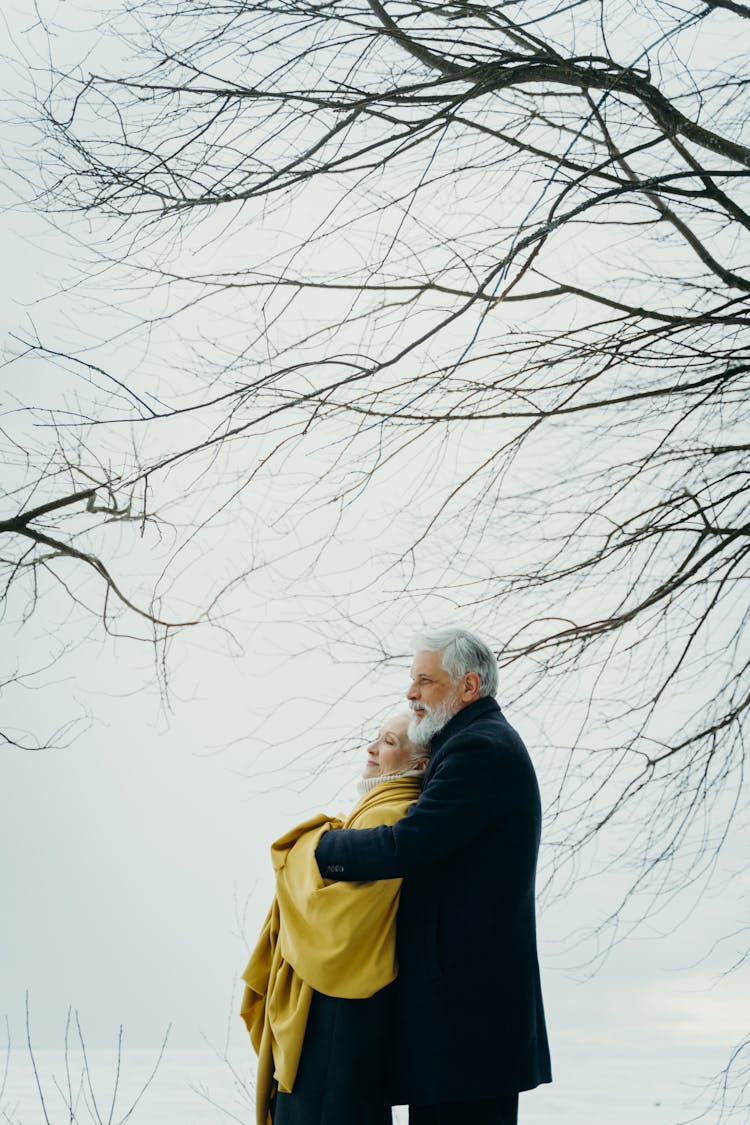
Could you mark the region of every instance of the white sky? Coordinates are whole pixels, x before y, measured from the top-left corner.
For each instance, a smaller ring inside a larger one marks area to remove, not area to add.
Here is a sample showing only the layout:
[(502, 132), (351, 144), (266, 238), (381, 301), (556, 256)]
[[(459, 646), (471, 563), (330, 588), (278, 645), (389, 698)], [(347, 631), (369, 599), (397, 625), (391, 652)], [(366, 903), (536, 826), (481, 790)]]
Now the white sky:
[[(78, 1009), (91, 1045), (111, 1045), (122, 1023), (129, 1045), (157, 1044), (171, 1022), (176, 1045), (223, 1040), (228, 1018), (238, 1006), (238, 977), (270, 898), (268, 843), (291, 823), (322, 806), (335, 809), (348, 800), (369, 725), (405, 687), (407, 659), (363, 682), (351, 650), (343, 648), (338, 665), (312, 651), (304, 604), (289, 604), (279, 631), (273, 624), (280, 609), (249, 583), (234, 600), (231, 626), (238, 643), (204, 628), (179, 637), (169, 656), (172, 711), (165, 712), (150, 647), (104, 637), (54, 594), (23, 630), (6, 630), (0, 650), (11, 670), (17, 653), (23, 669), (55, 664), (7, 699), (4, 723), (42, 733), (80, 715), (69, 747), (37, 753), (3, 750), (0, 759), (0, 820), (2, 900), (0, 935), (0, 1016), (8, 1015), (14, 1046), (22, 1042), (24, 995), (29, 992), (35, 1043), (59, 1047), (68, 1005)], [(542, 968), (554, 1060), (555, 1040), (579, 1045), (584, 1067), (587, 1042), (612, 1043), (613, 1051), (637, 1043), (646, 1050), (705, 1047), (706, 1073), (716, 1070), (747, 1029), (745, 969), (720, 977), (741, 951), (741, 933), (711, 951), (717, 936), (737, 934), (748, 905), (747, 823), (739, 823), (707, 892), (680, 899), (615, 950), (595, 976), (575, 967), (595, 948), (588, 942), (577, 956), (575, 930), (595, 919), (610, 890), (601, 879), (580, 883), (569, 901), (542, 912), (540, 922)], [(0, 217), (2, 324), (13, 332), (26, 326), (30, 303), (50, 270), (44, 225), (17, 210)], [(347, 582), (346, 573), (365, 572), (379, 540), (368, 531), (359, 550), (338, 559), (339, 574), (328, 579), (329, 589)], [(535, 754), (536, 719), (531, 714), (508, 712)], [(370, 528), (388, 515), (390, 498), (374, 491), (370, 499)], [(11, 367), (2, 373), (2, 393), (20, 392)], [(543, 793), (551, 787), (543, 758), (536, 756)], [(396, 651), (408, 652), (410, 624), (406, 619)], [(241, 1043), (245, 1031), (233, 1016), (232, 1042)], [(310, 605), (312, 618), (327, 611), (321, 597)], [(225, 542), (234, 549), (242, 547), (225, 528)]]

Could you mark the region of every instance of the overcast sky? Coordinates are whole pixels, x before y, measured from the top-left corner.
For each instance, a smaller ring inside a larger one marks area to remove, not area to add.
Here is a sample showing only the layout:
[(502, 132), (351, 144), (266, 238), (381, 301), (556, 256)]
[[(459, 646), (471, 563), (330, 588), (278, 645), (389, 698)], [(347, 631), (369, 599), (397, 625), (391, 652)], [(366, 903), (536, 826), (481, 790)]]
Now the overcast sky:
[[(59, 1046), (68, 1005), (77, 1009), (91, 1044), (111, 1045), (121, 1023), (131, 1046), (158, 1043), (170, 1023), (174, 1045), (198, 1045), (202, 1035), (222, 1042), (230, 1014), (233, 1044), (242, 1045), (245, 1032), (237, 1017), (239, 976), (272, 894), (267, 845), (291, 824), (321, 807), (334, 811), (351, 803), (368, 731), (406, 687), (412, 621), (402, 619), (395, 649), (405, 658), (366, 677), (343, 642), (338, 662), (311, 650), (311, 620), (326, 612), (324, 593), (295, 589), (283, 612), (249, 582), (232, 600), (231, 635), (208, 626), (186, 631), (172, 644), (165, 674), (151, 646), (106, 636), (69, 607), (62, 591), (50, 597), (27, 624), (6, 627), (0, 650), (6, 670), (40, 671), (5, 698), (4, 724), (43, 735), (64, 727), (56, 748), (33, 753), (5, 748), (1, 754), (0, 819), (3, 918), (0, 930), (0, 1016), (8, 1015), (14, 1046), (22, 1042), (24, 998), (29, 993), (34, 1039), (39, 1047)], [(597, 944), (579, 931), (595, 922), (619, 878), (581, 880), (566, 902), (546, 905), (540, 917), (542, 971), (552, 1044), (610, 1043), (613, 1051), (635, 1043), (651, 1051), (705, 1048), (706, 1073), (712, 1073), (747, 1031), (747, 971), (720, 976), (741, 951), (740, 925), (748, 907), (747, 822), (737, 822), (709, 888), (681, 896), (614, 949), (597, 973), (589, 972)], [(32, 303), (64, 269), (60, 256), (75, 250), (21, 208), (0, 214), (2, 324), (6, 333), (28, 333), (30, 319), (53, 324), (71, 312), (63, 295), (38, 308)], [(339, 589), (366, 571), (378, 549), (377, 533), (364, 533), (360, 553), (352, 544), (323, 584)], [(543, 795), (551, 791), (553, 762), (538, 750), (538, 716), (508, 710), (536, 760)], [(371, 488), (368, 515), (371, 530), (388, 518), (392, 496)], [(29, 389), (15, 382), (19, 368), (5, 367), (0, 375), (4, 409)], [(219, 539), (230, 550), (242, 550), (241, 533), (225, 527)], [(426, 598), (421, 615), (440, 617), (440, 604)], [(10, 96), (19, 71), (5, 67), (5, 88)], [(559, 745), (575, 735), (563, 727), (555, 732)], [(34, 396), (47, 386), (41, 374)], [(716, 935), (730, 935), (715, 948)]]

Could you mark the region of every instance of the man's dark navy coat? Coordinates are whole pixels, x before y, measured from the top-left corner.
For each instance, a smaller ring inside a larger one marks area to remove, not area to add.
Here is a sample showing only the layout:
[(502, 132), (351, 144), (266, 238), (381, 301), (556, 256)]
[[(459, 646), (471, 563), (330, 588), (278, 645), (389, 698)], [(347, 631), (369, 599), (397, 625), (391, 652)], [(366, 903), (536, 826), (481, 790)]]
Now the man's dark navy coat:
[(434, 739), (422, 795), (403, 820), (390, 827), (330, 831), (323, 836), (315, 855), (325, 878), (364, 881), (404, 877), (398, 920), (399, 975), (395, 987), (395, 1010), (388, 1052), (393, 1067), (391, 1097), (392, 1104), (426, 1104), (484, 1098), (525, 1090), (550, 1080), (550, 1064), (538, 968), (535, 921), (535, 874), (541, 822), (539, 791), (529, 753), (493, 698), (483, 698), (460, 710)]

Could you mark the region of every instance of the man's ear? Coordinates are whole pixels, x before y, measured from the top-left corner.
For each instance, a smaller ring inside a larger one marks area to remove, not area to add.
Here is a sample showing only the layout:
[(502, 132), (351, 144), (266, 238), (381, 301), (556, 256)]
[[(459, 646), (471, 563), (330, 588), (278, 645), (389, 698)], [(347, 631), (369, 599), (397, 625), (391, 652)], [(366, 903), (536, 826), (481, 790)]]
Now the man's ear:
[(414, 764), (412, 768), (420, 772), (425, 771), (429, 763), (429, 757), (422, 757), (417, 760)]
[(467, 672), (464, 677), (464, 681), (463, 702), (468, 703), (479, 697), (480, 685), (480, 678), (478, 674), (474, 672)]

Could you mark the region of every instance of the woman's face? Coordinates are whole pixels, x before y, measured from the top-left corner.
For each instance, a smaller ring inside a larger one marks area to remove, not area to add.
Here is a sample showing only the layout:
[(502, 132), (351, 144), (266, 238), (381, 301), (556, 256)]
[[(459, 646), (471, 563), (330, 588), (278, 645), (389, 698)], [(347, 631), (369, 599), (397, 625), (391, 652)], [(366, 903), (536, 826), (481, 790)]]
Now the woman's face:
[(388, 718), (379, 731), (376, 737), (367, 748), (367, 760), (362, 777), (369, 778), (400, 773), (412, 768), (424, 768), (427, 758), (421, 758), (416, 764), (413, 760), (413, 749), (407, 738), (409, 715), (397, 713)]

